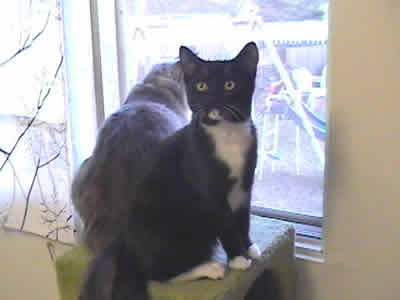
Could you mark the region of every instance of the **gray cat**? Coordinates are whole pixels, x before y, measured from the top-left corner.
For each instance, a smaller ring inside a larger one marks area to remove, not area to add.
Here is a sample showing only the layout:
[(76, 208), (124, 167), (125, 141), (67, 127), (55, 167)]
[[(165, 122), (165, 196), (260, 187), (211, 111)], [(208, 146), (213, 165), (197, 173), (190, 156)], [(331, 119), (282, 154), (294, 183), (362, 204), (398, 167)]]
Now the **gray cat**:
[(73, 179), (71, 198), (83, 224), (80, 235), (83, 244), (93, 251), (98, 252), (114, 239), (129, 206), (126, 200), (124, 189), (138, 184), (145, 173), (150, 169), (153, 160), (151, 158), (159, 149), (160, 143), (166, 138), (188, 123), (190, 116), (190, 110), (188, 106), (183, 81), (183, 74), (180, 62), (161, 64), (154, 66), (142, 83), (136, 85), (132, 90), (123, 105), (105, 121), (98, 135), (96, 145), (92, 156), (84, 161)]

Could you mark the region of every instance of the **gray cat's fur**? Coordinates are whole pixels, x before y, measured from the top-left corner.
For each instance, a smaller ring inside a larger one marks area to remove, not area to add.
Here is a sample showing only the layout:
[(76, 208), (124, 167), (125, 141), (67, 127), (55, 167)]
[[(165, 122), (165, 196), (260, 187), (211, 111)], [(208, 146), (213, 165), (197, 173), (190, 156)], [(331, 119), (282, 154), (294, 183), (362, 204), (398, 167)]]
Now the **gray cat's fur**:
[(72, 185), (71, 196), (74, 205), (79, 214), (82, 224), (80, 239), (92, 251), (97, 252), (105, 247), (114, 237), (127, 211), (126, 197), (122, 197), (123, 193), (121, 187), (131, 187), (139, 182), (151, 165), (150, 157), (158, 151), (160, 143), (168, 136), (189, 122), (190, 112), (187, 102), (183, 81), (183, 75), (180, 62), (156, 65), (145, 78), (143, 82), (135, 86), (120, 109), (109, 117), (104, 123), (98, 135), (96, 145), (91, 157), (84, 161), (74, 177)]

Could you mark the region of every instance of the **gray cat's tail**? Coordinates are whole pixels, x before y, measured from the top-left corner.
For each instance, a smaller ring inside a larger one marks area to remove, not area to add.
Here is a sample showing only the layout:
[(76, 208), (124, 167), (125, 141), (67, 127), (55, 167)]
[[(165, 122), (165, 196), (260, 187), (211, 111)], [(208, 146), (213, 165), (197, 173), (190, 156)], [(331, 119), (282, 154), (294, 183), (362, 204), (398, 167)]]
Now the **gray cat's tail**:
[(88, 271), (87, 279), (81, 289), (79, 300), (124, 300), (128, 299), (137, 300), (151, 300), (147, 290), (148, 280), (139, 261), (134, 253), (131, 253), (125, 246), (123, 241), (118, 241), (105, 249), (94, 258)]

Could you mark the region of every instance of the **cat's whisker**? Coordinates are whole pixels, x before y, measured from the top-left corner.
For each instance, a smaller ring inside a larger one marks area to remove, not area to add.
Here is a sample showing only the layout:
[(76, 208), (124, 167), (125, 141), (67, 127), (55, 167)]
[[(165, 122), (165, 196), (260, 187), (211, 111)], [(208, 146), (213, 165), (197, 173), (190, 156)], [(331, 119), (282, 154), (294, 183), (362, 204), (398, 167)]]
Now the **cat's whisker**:
[(236, 108), (233, 106), (226, 104), (224, 105), (224, 109), (230, 112), (234, 118), (239, 121), (244, 120), (245, 118), (241, 112)]
[(232, 109), (240, 116), (241, 120), (245, 120), (246, 118), (244, 114), (237, 108), (231, 105), (227, 105)]
[(239, 120), (239, 118), (235, 111), (234, 111), (228, 107), (226, 106), (224, 106), (223, 109), (227, 111), (232, 115), (235, 120)]
[(234, 111), (239, 115), (242, 117), (244, 117), (240, 110), (234, 106), (229, 104), (225, 104), (225, 106), (230, 108), (230, 109)]

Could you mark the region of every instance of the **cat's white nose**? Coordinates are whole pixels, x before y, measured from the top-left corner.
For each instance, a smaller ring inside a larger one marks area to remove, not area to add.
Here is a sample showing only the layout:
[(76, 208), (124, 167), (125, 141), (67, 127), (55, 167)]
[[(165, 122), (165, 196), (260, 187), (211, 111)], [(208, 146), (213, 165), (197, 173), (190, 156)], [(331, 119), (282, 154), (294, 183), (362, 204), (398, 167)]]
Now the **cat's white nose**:
[(208, 113), (209, 118), (213, 120), (222, 120), (223, 118), (219, 111), (216, 109), (214, 109)]

